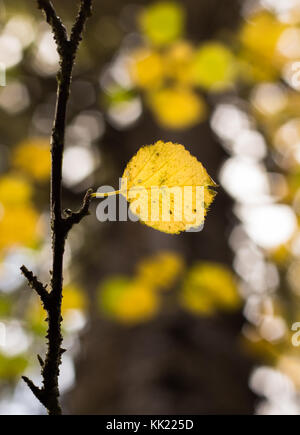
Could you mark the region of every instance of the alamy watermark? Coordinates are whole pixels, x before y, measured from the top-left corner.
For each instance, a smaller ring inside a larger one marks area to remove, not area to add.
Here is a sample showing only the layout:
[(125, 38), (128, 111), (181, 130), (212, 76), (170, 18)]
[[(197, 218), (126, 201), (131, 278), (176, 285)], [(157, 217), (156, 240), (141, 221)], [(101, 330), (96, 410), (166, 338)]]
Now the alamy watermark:
[(294, 322), (291, 328), (292, 331), (297, 331), (292, 335), (291, 339), (292, 345), (295, 347), (299, 347), (300, 345), (300, 322)]
[[(200, 231), (203, 229), (204, 215), (204, 186), (151, 186), (146, 188), (141, 185), (127, 189), (127, 180), (123, 178), (119, 180), (120, 189), (116, 191), (110, 186), (103, 186), (98, 189), (95, 196), (102, 199), (97, 208), (96, 214), (97, 218), (100, 222), (111, 221), (125, 221), (130, 220), (134, 222), (140, 220), (152, 224), (159, 223), (169, 223), (184, 222), (188, 231)], [(130, 203), (129, 209), (126, 200)]]

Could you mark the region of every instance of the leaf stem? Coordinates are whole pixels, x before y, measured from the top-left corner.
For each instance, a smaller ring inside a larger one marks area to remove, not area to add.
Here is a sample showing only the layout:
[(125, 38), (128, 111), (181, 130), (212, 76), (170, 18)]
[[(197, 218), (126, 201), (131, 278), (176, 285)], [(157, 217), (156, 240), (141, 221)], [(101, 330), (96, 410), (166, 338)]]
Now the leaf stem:
[(121, 194), (121, 190), (116, 190), (118, 191), (112, 191), (104, 193), (100, 192), (96, 192), (91, 194), (91, 197), (94, 198), (104, 198), (112, 196), (117, 196), (115, 195)]

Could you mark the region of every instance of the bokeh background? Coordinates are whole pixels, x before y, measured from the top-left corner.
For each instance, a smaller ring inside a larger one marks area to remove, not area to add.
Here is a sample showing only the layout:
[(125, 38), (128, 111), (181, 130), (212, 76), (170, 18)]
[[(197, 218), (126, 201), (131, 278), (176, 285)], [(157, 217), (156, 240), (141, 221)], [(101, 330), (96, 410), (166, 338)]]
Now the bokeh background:
[[(93, 202), (90, 216), (72, 231), (68, 240), (64, 268), (63, 326), (65, 347), (60, 382), (64, 412), (70, 414), (294, 414), (300, 413), (300, 360), (296, 322), (300, 321), (300, 233), (299, 226), (300, 204), (300, 0), (216, 0), (154, 1), (95, 0), (93, 16), (88, 23), (75, 68), (68, 115), (63, 176), (65, 208), (77, 209), (86, 188), (106, 185), (116, 187), (126, 164), (140, 147), (161, 140), (181, 143), (199, 159), (219, 185), (217, 197), (209, 212), (202, 232), (171, 235), (161, 233), (137, 222), (99, 222), (98, 199)], [(23, 262), (46, 282), (51, 268), (49, 223), (49, 181), (50, 161), (49, 144), (56, 93), (57, 54), (50, 30), (34, 1), (0, 0), (0, 63), (6, 70), (6, 84), (2, 70), (0, 96), (0, 414), (39, 414), (45, 412), (20, 379), (23, 373), (41, 382), (36, 354), (45, 352), (45, 314), (18, 270)], [(69, 29), (75, 16), (75, 1), (53, 2)]]

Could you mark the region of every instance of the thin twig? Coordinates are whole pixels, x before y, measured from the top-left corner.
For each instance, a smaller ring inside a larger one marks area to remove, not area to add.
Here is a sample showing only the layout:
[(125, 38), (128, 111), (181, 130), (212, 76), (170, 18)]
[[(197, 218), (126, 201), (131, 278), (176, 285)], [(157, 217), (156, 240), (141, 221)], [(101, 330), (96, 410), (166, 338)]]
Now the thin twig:
[(28, 377), (24, 376), (21, 377), (28, 386), (33, 393), (46, 408), (47, 406), (45, 400), (45, 392), (44, 392), (31, 381)]
[(64, 55), (61, 51), (68, 39), (67, 31), (61, 20), (56, 13), (56, 12), (50, 0), (37, 0), (39, 9), (43, 10), (45, 13), (47, 21), (51, 27), (58, 49), (60, 55)]
[(84, 25), (88, 17), (91, 15), (92, 11), (92, 0), (84, 0), (81, 2), (81, 6), (75, 23), (71, 31), (70, 41), (73, 46), (74, 50), (77, 50), (77, 48), (82, 38), (82, 34)]
[(86, 194), (82, 206), (78, 212), (69, 212), (63, 218), (61, 193), (62, 179), (62, 170), (67, 106), (70, 90), (73, 68), (77, 50), (87, 18), (91, 15), (91, 8), (92, 0), (81, 0), (79, 12), (72, 30), (70, 40), (62, 22), (58, 16), (50, 0), (37, 0), (39, 8), (43, 10), (52, 29), (60, 58), (60, 67), (57, 78), (58, 83), (56, 109), (51, 141), (51, 152), (52, 156), (51, 171), (51, 193), (50, 197), (52, 242), (52, 251), (53, 255), (51, 289), (50, 294), (46, 289), (32, 273), (23, 265), (21, 269), (30, 285), (39, 295), (48, 314), (48, 328), (47, 332), (48, 346), (45, 362), (39, 355), (38, 359), (42, 369), (43, 386), (39, 389), (28, 377), (23, 377), (23, 379), (36, 397), (46, 408), (50, 415), (62, 414), (59, 400), (59, 390), (58, 385), (59, 369), (61, 362), (61, 356), (65, 350), (61, 346), (62, 342), (61, 325), (62, 319), (61, 312), (63, 277), (63, 260), (66, 237), (73, 225), (80, 222), (88, 213), (91, 196), (90, 189)]
[(35, 277), (31, 271), (30, 271), (23, 265), (20, 269), (22, 273), (26, 278), (30, 287), (36, 291), (36, 292), (40, 297), (45, 309), (47, 309), (48, 308), (49, 298), (50, 295), (47, 290), (45, 286)]
[(83, 200), (81, 208), (76, 212), (72, 212), (71, 210), (65, 209), (64, 212), (66, 216), (64, 223), (66, 234), (70, 231), (73, 226), (74, 225), (80, 223), (83, 218), (89, 214), (89, 208), (92, 197), (91, 194), (92, 196), (93, 189), (89, 189), (86, 193)]

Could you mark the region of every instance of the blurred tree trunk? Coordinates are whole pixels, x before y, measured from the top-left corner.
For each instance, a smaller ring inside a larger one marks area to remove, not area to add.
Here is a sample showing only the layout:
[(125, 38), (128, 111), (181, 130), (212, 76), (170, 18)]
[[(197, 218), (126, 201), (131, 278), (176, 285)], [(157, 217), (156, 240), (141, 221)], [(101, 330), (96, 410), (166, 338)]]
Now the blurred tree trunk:
[[(163, 313), (151, 322), (131, 328), (126, 328), (100, 318), (93, 303), (90, 326), (81, 340), (82, 349), (77, 364), (77, 381), (75, 387), (65, 399), (65, 410), (69, 413), (116, 413), (168, 413), (172, 414), (201, 413), (252, 413), (254, 398), (248, 387), (248, 379), (252, 363), (241, 353), (238, 343), (238, 336), (243, 321), (241, 314), (203, 319), (191, 316), (179, 310)], [(93, 299), (96, 285), (105, 276), (112, 274), (131, 274), (137, 261), (142, 257), (162, 249), (174, 249), (183, 254), (189, 264), (200, 259), (224, 262), (231, 265), (232, 255), (228, 245), (228, 236), (232, 226), (231, 201), (220, 188), (219, 193), (212, 207), (203, 231), (199, 233), (187, 233), (177, 236), (162, 234), (138, 223), (122, 222), (99, 224), (92, 212), (92, 218), (96, 231), (92, 233), (86, 243), (86, 252), (82, 252), (81, 268)], [(116, 181), (123, 171), (125, 164), (141, 145), (150, 144), (159, 139), (182, 143), (203, 163), (212, 177), (217, 180), (220, 166), (226, 156), (220, 145), (216, 143), (207, 122), (186, 132), (176, 134), (160, 130), (146, 112), (138, 125), (125, 133), (109, 128), (103, 141), (101, 148), (116, 172), (103, 182), (117, 187)], [(196, 41), (211, 39), (227, 31), (234, 31), (240, 22), (239, 0), (186, 0), (184, 4), (187, 10), (189, 35)], [(106, 13), (109, 8), (109, 2), (105, 2)]]

